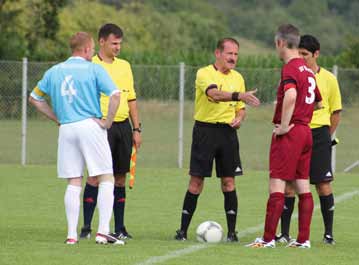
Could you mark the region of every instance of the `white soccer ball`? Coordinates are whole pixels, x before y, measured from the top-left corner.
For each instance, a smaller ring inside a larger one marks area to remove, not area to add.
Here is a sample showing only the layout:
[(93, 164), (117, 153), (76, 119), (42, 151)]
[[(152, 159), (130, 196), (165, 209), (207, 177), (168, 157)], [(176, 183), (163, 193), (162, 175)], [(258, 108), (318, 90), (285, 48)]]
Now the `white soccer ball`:
[(222, 241), (223, 235), (223, 230), (221, 226), (221, 225), (216, 222), (212, 221), (206, 221), (202, 223), (197, 227), (196, 232), (197, 240), (201, 242), (213, 243), (217, 243), (221, 241)]

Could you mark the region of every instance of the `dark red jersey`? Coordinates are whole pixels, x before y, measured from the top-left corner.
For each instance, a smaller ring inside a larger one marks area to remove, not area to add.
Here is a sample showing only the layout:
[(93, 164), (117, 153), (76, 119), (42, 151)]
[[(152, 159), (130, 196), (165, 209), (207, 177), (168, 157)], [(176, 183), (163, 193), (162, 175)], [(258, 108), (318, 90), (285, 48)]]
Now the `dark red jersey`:
[(306, 125), (310, 123), (313, 113), (315, 102), (321, 101), (321, 96), (316, 84), (315, 76), (313, 72), (305, 63), (304, 59), (300, 58), (294, 58), (284, 65), (281, 72), (281, 80), (277, 92), (277, 101), (275, 113), (273, 119), (273, 124), (280, 124), (281, 122), (282, 108), (285, 91), (290, 88), (295, 88), (297, 92), (297, 96), (294, 111), (290, 123)]

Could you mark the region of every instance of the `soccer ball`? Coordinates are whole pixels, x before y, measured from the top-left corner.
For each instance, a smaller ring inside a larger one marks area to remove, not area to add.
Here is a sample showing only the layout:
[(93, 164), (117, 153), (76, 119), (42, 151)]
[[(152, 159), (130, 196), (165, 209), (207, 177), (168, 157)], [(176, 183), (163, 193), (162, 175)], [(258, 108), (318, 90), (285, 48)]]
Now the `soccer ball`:
[(198, 241), (202, 242), (213, 243), (217, 243), (221, 241), (223, 237), (223, 230), (221, 226), (221, 225), (216, 222), (212, 221), (205, 221), (198, 226), (196, 230), (196, 236)]

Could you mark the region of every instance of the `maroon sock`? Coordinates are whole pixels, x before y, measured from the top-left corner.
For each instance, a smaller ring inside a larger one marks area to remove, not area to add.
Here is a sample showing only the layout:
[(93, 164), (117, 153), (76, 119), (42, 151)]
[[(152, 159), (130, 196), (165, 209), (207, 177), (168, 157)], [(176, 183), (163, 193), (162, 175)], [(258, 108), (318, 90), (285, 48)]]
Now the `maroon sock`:
[(275, 237), (275, 235), (280, 216), (281, 216), (283, 210), (284, 204), (284, 193), (276, 192), (272, 193), (271, 193), (267, 203), (266, 217), (265, 224), (265, 229), (264, 233), (263, 238), (264, 241), (268, 242), (272, 241)]
[(298, 230), (297, 242), (302, 243), (303, 243), (307, 240), (309, 240), (310, 231), (310, 227), (312, 216), (314, 205), (312, 195), (309, 191), (309, 193), (300, 194), (299, 197), (298, 211), (299, 210)]

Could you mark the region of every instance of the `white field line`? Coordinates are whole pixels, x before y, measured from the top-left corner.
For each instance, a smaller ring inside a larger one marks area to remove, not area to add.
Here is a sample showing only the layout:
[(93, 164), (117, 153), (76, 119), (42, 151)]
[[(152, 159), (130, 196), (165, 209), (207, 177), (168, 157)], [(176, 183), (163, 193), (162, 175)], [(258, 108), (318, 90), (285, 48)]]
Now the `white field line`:
[[(199, 250), (208, 248), (215, 245), (213, 244), (205, 244), (195, 244), (185, 248), (173, 251), (168, 252), (167, 254), (160, 256), (154, 256), (142, 262), (136, 263), (136, 265), (149, 265), (156, 264), (188, 254), (199, 251)], [(257, 232), (263, 230), (264, 226), (264, 223), (248, 228), (238, 233), (238, 237), (240, 238)], [(359, 190), (353, 190), (355, 191), (345, 193), (341, 195), (335, 197), (335, 202), (336, 204), (350, 199), (356, 195), (359, 195)], [(314, 211), (320, 209), (320, 205), (315, 205)], [(292, 218), (296, 218), (299, 216), (295, 213)]]

